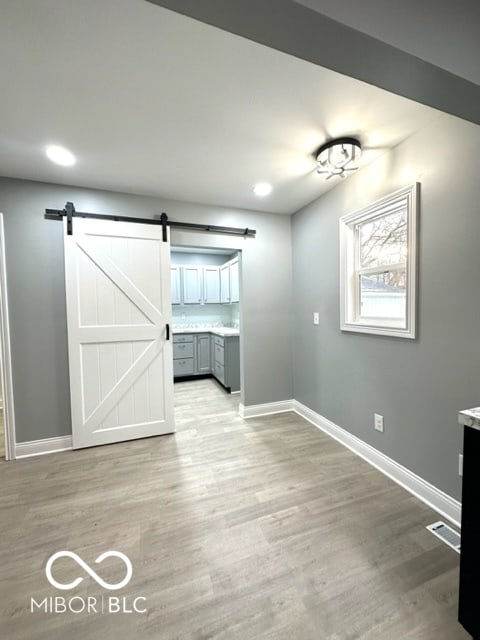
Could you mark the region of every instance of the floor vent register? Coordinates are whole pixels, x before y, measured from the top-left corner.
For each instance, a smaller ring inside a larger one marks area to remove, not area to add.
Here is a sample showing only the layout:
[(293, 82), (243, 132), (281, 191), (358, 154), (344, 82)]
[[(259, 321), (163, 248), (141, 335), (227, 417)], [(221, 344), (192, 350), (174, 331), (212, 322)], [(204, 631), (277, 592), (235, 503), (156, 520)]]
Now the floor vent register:
[(441, 521), (438, 521), (426, 527), (426, 528), (437, 537), (453, 549), (458, 553), (460, 553), (460, 534), (453, 529), (448, 525)]

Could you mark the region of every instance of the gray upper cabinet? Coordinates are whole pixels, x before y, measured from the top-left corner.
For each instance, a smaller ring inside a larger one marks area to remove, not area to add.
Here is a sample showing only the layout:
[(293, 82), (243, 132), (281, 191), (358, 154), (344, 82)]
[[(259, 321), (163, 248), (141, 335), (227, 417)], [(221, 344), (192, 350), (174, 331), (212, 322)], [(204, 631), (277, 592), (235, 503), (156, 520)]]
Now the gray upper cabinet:
[(181, 293), (181, 267), (177, 266), (171, 266), (171, 300), (173, 305), (181, 304), (182, 300)]
[(240, 298), (239, 285), (239, 258), (237, 257), (230, 262), (230, 300), (232, 303), (239, 302)]
[(172, 304), (176, 305), (181, 304), (211, 304), (239, 302), (239, 258), (237, 257), (220, 266), (184, 265), (171, 265), (171, 290)]
[(221, 303), (228, 303), (239, 302), (240, 297), (239, 288), (239, 258), (237, 256), (220, 267), (220, 281)]
[(200, 304), (203, 300), (203, 268), (200, 266), (189, 265), (183, 267), (183, 304)]
[(230, 303), (230, 264), (226, 262), (220, 269), (220, 303)]
[(205, 266), (203, 270), (204, 294), (203, 299), (206, 304), (213, 303), (220, 303), (220, 267), (216, 266)]

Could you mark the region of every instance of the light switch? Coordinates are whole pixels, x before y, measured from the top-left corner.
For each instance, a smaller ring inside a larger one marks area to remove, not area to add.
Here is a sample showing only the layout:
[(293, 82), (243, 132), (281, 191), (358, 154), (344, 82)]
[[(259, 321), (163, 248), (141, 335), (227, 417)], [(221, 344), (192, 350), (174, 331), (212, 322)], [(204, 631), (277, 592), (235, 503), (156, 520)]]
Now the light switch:
[(376, 431), (383, 432), (384, 430), (384, 420), (383, 416), (375, 413), (374, 416), (374, 427)]
[(313, 315), (313, 324), (315, 325), (319, 325), (319, 312), (314, 312)]

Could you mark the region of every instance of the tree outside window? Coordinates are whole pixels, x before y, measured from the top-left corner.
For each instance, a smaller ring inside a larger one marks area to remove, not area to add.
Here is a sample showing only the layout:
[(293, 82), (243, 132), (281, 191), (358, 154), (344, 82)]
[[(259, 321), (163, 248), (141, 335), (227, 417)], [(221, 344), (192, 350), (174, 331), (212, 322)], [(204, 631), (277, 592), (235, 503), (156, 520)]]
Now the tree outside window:
[(416, 250), (417, 207), (419, 184), (401, 190), (359, 211), (340, 218), (341, 257), (341, 329), (345, 330), (413, 338), (415, 337)]

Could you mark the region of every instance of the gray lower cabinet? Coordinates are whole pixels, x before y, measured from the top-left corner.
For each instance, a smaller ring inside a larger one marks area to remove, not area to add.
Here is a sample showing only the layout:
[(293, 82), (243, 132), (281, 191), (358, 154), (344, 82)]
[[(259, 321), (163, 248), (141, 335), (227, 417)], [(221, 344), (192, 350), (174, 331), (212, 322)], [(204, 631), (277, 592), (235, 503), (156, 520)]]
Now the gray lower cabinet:
[(211, 372), (210, 333), (203, 334), (178, 334), (173, 336), (174, 378), (178, 377), (212, 373)]
[(211, 372), (211, 359), (210, 348), (211, 336), (208, 334), (198, 334), (195, 336), (196, 352), (196, 362), (195, 373), (202, 374)]
[(173, 335), (173, 363), (174, 377), (186, 376), (194, 374), (194, 352), (193, 335), (189, 334)]
[(208, 333), (201, 334), (174, 334), (173, 338), (174, 378), (207, 374), (213, 374), (216, 379), (230, 391), (240, 391), (239, 336), (222, 337)]
[(239, 336), (233, 336), (223, 337), (212, 334), (214, 359), (213, 368), (213, 374), (224, 386), (232, 391), (236, 391), (240, 390), (240, 368), (239, 345)]
[(215, 348), (214, 335), (210, 335), (210, 356), (211, 368), (211, 372), (214, 373), (215, 355)]

